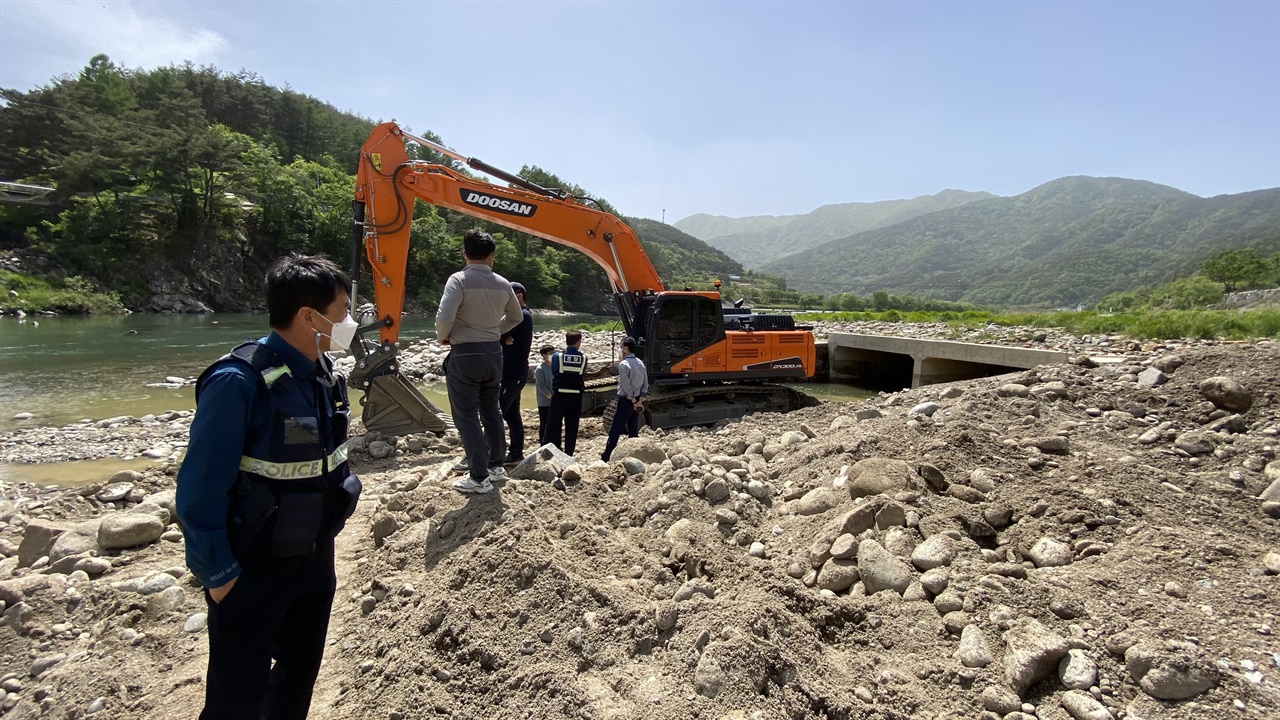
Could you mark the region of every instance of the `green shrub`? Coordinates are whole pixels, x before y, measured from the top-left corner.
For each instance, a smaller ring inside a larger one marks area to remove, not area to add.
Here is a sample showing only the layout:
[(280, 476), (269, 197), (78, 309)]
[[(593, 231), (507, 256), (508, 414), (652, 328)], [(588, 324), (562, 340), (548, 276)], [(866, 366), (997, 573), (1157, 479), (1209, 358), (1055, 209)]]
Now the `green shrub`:
[[(0, 312), (12, 313), (20, 310), (27, 313), (36, 313), (46, 311), (71, 314), (117, 313), (124, 311), (118, 292), (98, 293), (89, 282), (77, 276), (72, 276), (58, 283), (32, 276), (0, 270)], [(11, 296), (10, 291), (14, 291), (17, 295)]]

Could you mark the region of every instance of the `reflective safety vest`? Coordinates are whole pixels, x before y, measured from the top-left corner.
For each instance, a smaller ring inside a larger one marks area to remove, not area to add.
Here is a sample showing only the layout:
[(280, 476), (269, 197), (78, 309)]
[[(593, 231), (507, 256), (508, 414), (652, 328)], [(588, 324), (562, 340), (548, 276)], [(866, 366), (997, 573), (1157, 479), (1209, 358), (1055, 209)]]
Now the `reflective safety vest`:
[(227, 529), (233, 552), (242, 563), (271, 558), (289, 558), (313, 553), (317, 542), (336, 536), (354, 509), (360, 493), (359, 480), (348, 471), (347, 450), (349, 407), (345, 378), (335, 374), (333, 384), (319, 401), (331, 403), (332, 409), (317, 406), (315, 381), (300, 382), (274, 351), (256, 340), (242, 344), (207, 369), (195, 384), (197, 401), (206, 378), (215, 370), (233, 362), (247, 366), (261, 379), (256, 401), (271, 403), (267, 426), (246, 428), (237, 481), (230, 493)]
[(581, 394), (585, 386), (585, 373), (587, 365), (587, 359), (580, 351), (575, 348), (570, 347), (553, 355), (551, 364), (553, 375), (552, 384), (553, 392), (571, 394)]

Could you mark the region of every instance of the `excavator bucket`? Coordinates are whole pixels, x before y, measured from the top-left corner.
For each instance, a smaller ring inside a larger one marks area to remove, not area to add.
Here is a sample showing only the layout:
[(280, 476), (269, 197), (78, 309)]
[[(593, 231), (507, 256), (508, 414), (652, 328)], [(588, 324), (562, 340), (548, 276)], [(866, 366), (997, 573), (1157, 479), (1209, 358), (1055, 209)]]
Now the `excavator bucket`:
[(398, 373), (389, 373), (372, 378), (361, 402), (363, 406), (362, 419), (367, 430), (393, 436), (427, 432), (442, 435), (453, 426), (444, 411), (425, 398), (404, 376)]

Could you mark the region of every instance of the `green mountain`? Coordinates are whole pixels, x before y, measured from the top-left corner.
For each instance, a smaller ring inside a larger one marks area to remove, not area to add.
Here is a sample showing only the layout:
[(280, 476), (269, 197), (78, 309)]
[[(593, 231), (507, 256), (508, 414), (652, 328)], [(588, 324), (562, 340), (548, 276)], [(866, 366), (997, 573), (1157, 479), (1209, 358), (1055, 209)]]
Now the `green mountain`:
[(922, 215), (993, 197), (991, 193), (945, 190), (936, 194), (909, 199), (864, 203), (858, 202), (825, 205), (805, 215), (728, 218), (706, 215), (695, 215), (677, 222), (676, 227), (704, 240), (742, 262), (745, 267), (758, 269), (786, 255), (815, 247), (829, 241), (901, 222)]
[(657, 270), (660, 277), (668, 288), (677, 288), (688, 283), (705, 283), (713, 279), (745, 274), (743, 266), (722, 251), (670, 225), (648, 219), (627, 217), (623, 219), (632, 229), (640, 240), (651, 262)]
[(705, 214), (695, 214), (674, 223), (675, 227), (695, 237), (709, 241), (723, 236), (747, 233), (773, 231), (802, 216), (801, 215), (769, 216), (753, 216), (737, 218)]
[(1265, 256), (1280, 252), (1280, 188), (1206, 198), (1150, 182), (1115, 178), (1069, 177), (1056, 180), (1014, 197), (986, 199), (829, 242), (767, 264), (762, 271), (786, 277), (791, 287), (826, 293), (888, 291), (892, 293), (994, 305), (1065, 306), (1092, 302), (1109, 293), (1157, 283), (1193, 272), (1208, 255), (1225, 249), (1250, 248)]

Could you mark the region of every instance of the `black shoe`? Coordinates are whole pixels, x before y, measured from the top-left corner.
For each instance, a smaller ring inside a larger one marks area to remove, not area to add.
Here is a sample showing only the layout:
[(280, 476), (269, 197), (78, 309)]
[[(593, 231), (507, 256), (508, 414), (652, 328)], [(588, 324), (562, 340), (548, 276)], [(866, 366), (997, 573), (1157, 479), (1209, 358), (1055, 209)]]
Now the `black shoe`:
[(504, 460), (504, 464), (518, 464), (523, 460), (523, 456), (518, 456), (508, 455)]

